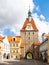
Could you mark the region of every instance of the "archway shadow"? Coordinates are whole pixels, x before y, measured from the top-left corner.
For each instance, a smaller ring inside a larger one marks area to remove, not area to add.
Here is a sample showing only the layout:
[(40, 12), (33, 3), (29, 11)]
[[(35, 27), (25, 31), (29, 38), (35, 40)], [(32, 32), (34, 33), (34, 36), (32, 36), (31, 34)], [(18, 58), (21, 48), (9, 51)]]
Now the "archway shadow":
[[(26, 53), (25, 58), (25, 59), (30, 60), (34, 59), (33, 58), (33, 53), (29, 51), (29, 52)], [(31, 55), (31, 58), (27, 58), (28, 55)]]

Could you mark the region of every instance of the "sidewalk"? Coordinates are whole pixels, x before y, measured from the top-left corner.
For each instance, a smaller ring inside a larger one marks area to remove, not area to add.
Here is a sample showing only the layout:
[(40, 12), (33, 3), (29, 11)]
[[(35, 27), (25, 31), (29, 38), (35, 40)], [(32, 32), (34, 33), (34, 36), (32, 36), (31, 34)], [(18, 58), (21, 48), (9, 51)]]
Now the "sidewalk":
[(3, 64), (9, 64), (9, 63), (2, 60), (0, 60), (0, 63)]
[(17, 60), (9, 59), (4, 59), (3, 62), (10, 61), (19, 61), (21, 60)]

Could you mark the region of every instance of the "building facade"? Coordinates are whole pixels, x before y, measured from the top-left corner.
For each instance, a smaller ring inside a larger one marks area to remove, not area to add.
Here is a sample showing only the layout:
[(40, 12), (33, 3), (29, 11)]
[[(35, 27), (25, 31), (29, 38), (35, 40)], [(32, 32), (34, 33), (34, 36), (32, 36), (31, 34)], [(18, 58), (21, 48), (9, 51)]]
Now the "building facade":
[(8, 38), (10, 45), (10, 59), (20, 59), (20, 49), (21, 37), (19, 36), (8, 36)]
[(0, 60), (3, 60), (3, 41), (4, 37), (0, 36)]
[(10, 44), (8, 40), (8, 37), (6, 35), (5, 38), (3, 40), (3, 47), (2, 45), (3, 49), (3, 59), (10, 59)]
[[(23, 46), (25, 47), (21, 47), (21, 51), (22, 53), (21, 52), (22, 57), (25, 57), (27, 53), (32, 53), (33, 55), (32, 56), (34, 57), (34, 47), (36, 42), (40, 42), (38, 40), (38, 30), (32, 17), (32, 12), (31, 14), (30, 10), (29, 8), (28, 15), (28, 19), (27, 17), (23, 25), (21, 31), (20, 29), (21, 40), (21, 44), (25, 45)], [(24, 51), (23, 52), (23, 50), (24, 50)], [(38, 54), (37, 53), (37, 55), (38, 55)]]
[(48, 45), (48, 39), (46, 39), (48, 38), (44, 39), (42, 43), (40, 44), (39, 49), (40, 54), (39, 57), (40, 55), (40, 60), (47, 61), (47, 57)]
[(47, 61), (49, 64), (49, 33), (45, 35), (48, 39), (48, 40), (47, 47), (48, 45), (47, 50)]

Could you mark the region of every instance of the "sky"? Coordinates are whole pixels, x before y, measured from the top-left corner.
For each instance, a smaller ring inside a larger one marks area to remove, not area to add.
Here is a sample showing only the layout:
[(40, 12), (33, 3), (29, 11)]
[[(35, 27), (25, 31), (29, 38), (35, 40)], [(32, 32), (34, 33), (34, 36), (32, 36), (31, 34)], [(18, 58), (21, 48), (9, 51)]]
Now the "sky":
[(48, 8), (49, 4), (49, 0), (0, 0), (0, 34), (2, 34), (6, 36), (10, 36), (8, 35), (13, 36), (21, 35), (20, 34), (20, 29), (22, 28), (23, 24), (24, 23), (26, 18), (27, 18), (28, 14), (29, 6), (30, 4), (30, 9), (32, 13), (32, 16), (39, 31), (39, 36), (40, 36), (44, 33), (48, 33), (49, 31), (49, 6)]

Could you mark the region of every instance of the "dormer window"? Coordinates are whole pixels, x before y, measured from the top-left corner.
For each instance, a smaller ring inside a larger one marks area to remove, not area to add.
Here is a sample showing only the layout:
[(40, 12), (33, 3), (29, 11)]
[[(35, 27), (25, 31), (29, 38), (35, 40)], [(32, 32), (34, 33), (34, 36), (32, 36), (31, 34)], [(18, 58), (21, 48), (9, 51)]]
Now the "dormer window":
[(13, 41), (15, 41), (15, 38), (13, 38)]

